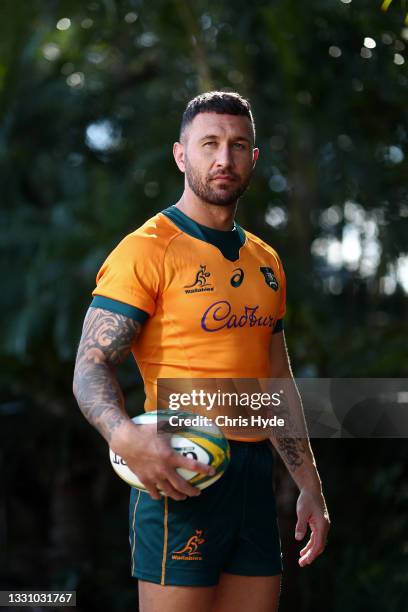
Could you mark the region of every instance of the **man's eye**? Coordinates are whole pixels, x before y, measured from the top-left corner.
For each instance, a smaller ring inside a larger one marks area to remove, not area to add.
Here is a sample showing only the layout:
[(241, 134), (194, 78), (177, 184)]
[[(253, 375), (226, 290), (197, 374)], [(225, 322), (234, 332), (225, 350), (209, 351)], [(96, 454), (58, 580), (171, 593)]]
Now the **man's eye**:
[(208, 141), (204, 143), (204, 146), (210, 145), (214, 145), (216, 144), (215, 141)]
[(235, 142), (233, 146), (237, 149), (242, 150), (246, 149), (245, 148), (245, 145), (241, 143), (237, 142), (236, 144)]

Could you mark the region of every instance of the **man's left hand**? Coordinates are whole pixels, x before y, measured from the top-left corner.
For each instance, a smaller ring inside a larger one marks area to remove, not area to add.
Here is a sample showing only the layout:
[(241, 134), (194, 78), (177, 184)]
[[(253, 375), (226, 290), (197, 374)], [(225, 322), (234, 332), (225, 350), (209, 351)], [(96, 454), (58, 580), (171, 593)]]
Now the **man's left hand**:
[(305, 488), (301, 490), (297, 503), (296, 509), (298, 518), (295, 531), (295, 539), (301, 541), (305, 536), (309, 525), (311, 532), (309, 540), (304, 548), (300, 552), (299, 565), (303, 567), (310, 564), (324, 551), (330, 526), (330, 521), (325, 501), (322, 493)]

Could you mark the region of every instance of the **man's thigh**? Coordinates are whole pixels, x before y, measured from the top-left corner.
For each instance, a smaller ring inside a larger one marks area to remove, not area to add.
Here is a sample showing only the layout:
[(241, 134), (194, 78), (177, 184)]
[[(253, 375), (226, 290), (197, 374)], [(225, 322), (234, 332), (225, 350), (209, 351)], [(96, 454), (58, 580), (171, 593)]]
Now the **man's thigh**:
[(219, 585), (216, 588), (215, 600), (213, 606), (207, 609), (213, 612), (255, 612), (277, 612), (279, 603), (280, 588), (281, 582), (281, 575), (271, 576), (243, 576), (225, 573), (221, 573)]
[(145, 581), (139, 580), (139, 612), (211, 612), (216, 592), (217, 586), (204, 587), (174, 586), (169, 585), (165, 586)]
[(210, 587), (164, 586), (149, 582), (139, 580), (139, 612), (192, 612), (238, 612), (277, 612), (280, 592), (281, 575), (264, 577), (252, 576), (244, 576), (222, 573), (218, 585)]

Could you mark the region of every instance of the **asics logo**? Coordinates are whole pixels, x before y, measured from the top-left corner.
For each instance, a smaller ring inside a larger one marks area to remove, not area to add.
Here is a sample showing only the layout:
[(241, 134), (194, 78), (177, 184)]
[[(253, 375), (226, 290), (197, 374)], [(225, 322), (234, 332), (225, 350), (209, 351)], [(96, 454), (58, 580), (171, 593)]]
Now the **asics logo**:
[(244, 276), (244, 271), (240, 268), (238, 268), (233, 271), (234, 273), (230, 280), (230, 284), (234, 287), (236, 288), (240, 286), (242, 284)]

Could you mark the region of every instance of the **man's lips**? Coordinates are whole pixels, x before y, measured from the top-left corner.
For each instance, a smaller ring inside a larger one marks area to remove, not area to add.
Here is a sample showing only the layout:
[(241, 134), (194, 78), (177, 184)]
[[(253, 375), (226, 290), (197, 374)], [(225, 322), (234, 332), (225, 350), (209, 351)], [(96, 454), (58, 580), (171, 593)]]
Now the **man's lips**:
[(230, 175), (217, 175), (210, 180), (214, 180), (231, 181), (232, 181), (236, 178)]

